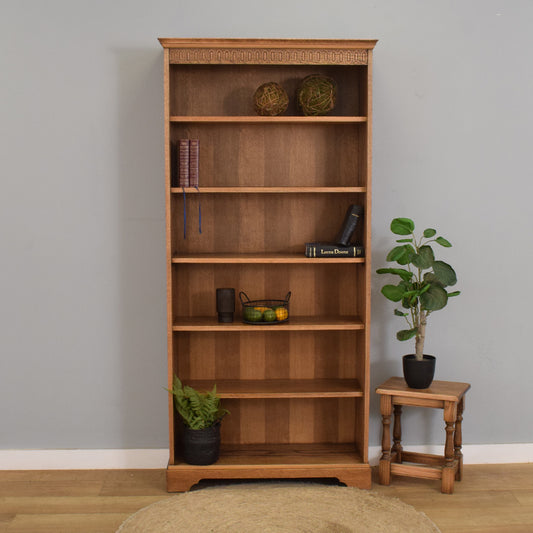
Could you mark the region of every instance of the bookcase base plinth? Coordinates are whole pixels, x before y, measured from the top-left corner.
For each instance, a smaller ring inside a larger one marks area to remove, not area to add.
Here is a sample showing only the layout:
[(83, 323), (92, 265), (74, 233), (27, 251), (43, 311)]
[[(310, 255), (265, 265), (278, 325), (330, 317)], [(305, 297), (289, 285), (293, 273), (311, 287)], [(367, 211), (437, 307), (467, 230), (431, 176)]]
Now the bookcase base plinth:
[(368, 464), (358, 465), (320, 466), (291, 465), (266, 468), (258, 465), (228, 467), (212, 465), (208, 467), (203, 467), (188, 465), (168, 466), (167, 471), (167, 492), (186, 492), (202, 480), (245, 480), (255, 479), (259, 481), (263, 479), (290, 479), (335, 478), (348, 486), (364, 489), (371, 489), (371, 470)]

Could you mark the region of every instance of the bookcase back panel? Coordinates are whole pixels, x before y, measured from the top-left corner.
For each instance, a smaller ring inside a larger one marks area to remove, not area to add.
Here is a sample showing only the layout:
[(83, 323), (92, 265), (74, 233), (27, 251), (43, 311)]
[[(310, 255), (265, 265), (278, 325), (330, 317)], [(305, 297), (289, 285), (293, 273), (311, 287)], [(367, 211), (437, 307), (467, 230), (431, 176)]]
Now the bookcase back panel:
[(171, 131), (172, 142), (177, 143), (181, 138), (199, 139), (199, 186), (364, 186), (364, 170), (365, 150), (363, 138), (366, 123), (344, 124), (291, 124), (281, 123), (264, 125), (260, 124), (230, 124), (192, 123), (188, 124), (172, 124)]
[(337, 84), (337, 95), (335, 107), (331, 114), (345, 116), (366, 115), (359, 87), (364, 87), (367, 66), (310, 66), (206, 65), (171, 65), (170, 70), (170, 82), (172, 89), (170, 93), (170, 115), (215, 116), (221, 115), (230, 116), (255, 116), (253, 95), (259, 86), (268, 82), (275, 82), (281, 85), (289, 97), (289, 105), (284, 115), (302, 115), (297, 106), (297, 87), (306, 76), (313, 74), (320, 74), (333, 78)]
[(274, 326), (265, 326), (265, 332), (182, 332), (174, 334), (175, 364), (176, 373), (183, 380), (212, 380), (213, 384), (217, 381), (228, 380), (332, 379), (356, 379), (362, 383), (364, 377), (353, 356), (354, 351), (360, 343), (357, 339), (364, 334), (360, 331), (337, 331), (323, 332), (319, 335), (309, 331), (276, 331)]
[[(347, 399), (284, 399), (262, 400), (224, 400), (224, 406), (231, 412), (224, 419), (221, 429), (221, 446), (232, 445), (239, 446), (245, 455), (241, 460), (247, 461), (245, 446), (250, 445), (331, 444), (348, 444), (353, 446), (353, 450), (362, 456), (358, 447), (357, 434), (363, 430), (364, 426), (360, 421), (364, 419), (362, 399), (357, 398)], [(178, 415), (174, 412), (173, 420), (176, 463), (181, 461), (180, 431), (183, 427)], [(295, 463), (313, 461), (313, 452), (304, 450), (302, 456), (294, 455), (290, 461)], [(255, 450), (251, 447), (249, 459), (254, 460)], [(272, 457), (265, 462), (276, 463), (276, 458)], [(258, 455), (260, 461), (264, 463), (265, 459)]]
[(359, 399), (289, 399), (227, 400), (224, 404), (231, 412), (222, 425), (222, 444), (284, 444), (307, 443), (349, 443), (354, 441), (358, 417), (355, 413), (357, 404), (361, 403)]
[[(173, 194), (172, 201), (174, 206), (172, 223), (173, 241), (173, 255), (193, 253), (305, 253), (305, 242), (333, 242), (342, 224), (349, 205), (362, 203), (360, 195), (270, 194), (227, 194), (223, 195), (199, 194), (190, 194), (186, 196), (185, 204), (186, 212), (186, 237), (184, 237), (183, 194)], [(352, 241), (362, 244), (365, 220), (363, 216)], [(201, 208), (201, 233), (199, 232), (200, 220), (200, 206)]]
[(241, 290), (252, 300), (271, 299), (284, 299), (290, 290), (289, 312), (291, 316), (326, 316), (335, 317), (359, 315), (362, 311), (357, 304), (363, 300), (357, 297), (357, 278), (364, 275), (363, 265), (338, 263), (318, 264), (217, 264), (173, 265), (177, 282), (173, 284), (173, 314), (175, 322), (180, 317), (216, 317), (215, 290), (219, 287), (234, 287), (236, 295), (236, 320), (240, 320), (242, 316), (241, 304), (238, 295)]

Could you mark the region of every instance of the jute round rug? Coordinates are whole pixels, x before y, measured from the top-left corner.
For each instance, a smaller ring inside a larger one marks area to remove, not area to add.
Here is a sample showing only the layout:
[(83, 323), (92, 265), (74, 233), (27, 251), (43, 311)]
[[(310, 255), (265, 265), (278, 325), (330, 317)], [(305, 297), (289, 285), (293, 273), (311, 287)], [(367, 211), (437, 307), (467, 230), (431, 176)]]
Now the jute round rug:
[(127, 519), (118, 529), (116, 533), (172, 533), (176, 532), (201, 533), (211, 532), (218, 533), (352, 533), (438, 533), (439, 529), (424, 514), (395, 498), (390, 498), (359, 489), (339, 486), (326, 486), (314, 483), (250, 483), (206, 488), (173, 496), (142, 509)]

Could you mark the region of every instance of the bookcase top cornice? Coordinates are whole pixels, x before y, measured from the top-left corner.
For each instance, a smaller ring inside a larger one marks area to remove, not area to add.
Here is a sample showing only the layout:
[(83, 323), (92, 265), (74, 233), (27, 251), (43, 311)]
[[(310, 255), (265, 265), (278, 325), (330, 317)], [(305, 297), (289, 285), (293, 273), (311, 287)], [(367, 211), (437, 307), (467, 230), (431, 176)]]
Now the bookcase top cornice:
[(340, 39), (250, 39), (228, 38), (159, 38), (159, 41), (163, 48), (247, 48), (265, 47), (280, 48), (305, 48), (314, 49), (329, 48), (358, 49), (373, 49), (378, 40), (360, 39), (362, 40)]
[(169, 51), (169, 63), (174, 64), (222, 64), (297, 65), (301, 64), (316, 65), (368, 65), (369, 53), (374, 47), (377, 41), (373, 40), (332, 40), (284, 39), (173, 39), (159, 38), (161, 45)]

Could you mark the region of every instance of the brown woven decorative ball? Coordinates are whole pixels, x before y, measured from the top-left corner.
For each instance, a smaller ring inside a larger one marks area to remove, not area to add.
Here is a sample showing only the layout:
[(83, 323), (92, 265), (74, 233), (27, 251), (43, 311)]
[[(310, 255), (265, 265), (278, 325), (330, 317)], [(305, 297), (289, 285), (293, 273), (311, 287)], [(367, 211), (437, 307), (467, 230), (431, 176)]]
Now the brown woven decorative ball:
[(297, 98), (298, 104), (304, 115), (309, 115), (314, 116), (326, 114), (334, 108), (336, 100), (337, 83), (332, 78), (321, 75), (309, 75), (303, 79), (298, 88), (297, 93)]
[(256, 113), (261, 116), (276, 116), (282, 114), (287, 108), (289, 100), (287, 93), (277, 82), (267, 82), (258, 87), (254, 94), (254, 105)]

